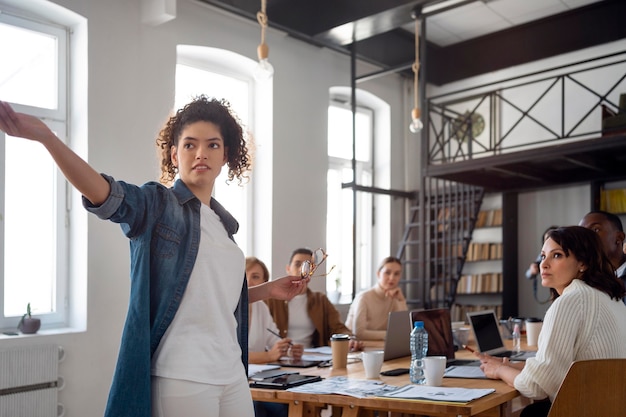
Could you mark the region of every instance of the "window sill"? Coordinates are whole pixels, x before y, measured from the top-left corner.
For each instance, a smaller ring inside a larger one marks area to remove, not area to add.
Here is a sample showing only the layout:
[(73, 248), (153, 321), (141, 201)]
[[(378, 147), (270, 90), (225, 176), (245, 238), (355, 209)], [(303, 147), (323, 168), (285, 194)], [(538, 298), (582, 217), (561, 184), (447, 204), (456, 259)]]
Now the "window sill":
[[(62, 328), (48, 329), (39, 330), (36, 334), (24, 334), (18, 331), (9, 329), (4, 329), (2, 333), (0, 333), (0, 342), (4, 340), (10, 340), (21, 339), (21, 340), (29, 338), (45, 336), (51, 336), (67, 334), (84, 332), (84, 329), (73, 328), (67, 327)], [(6, 333), (14, 332), (18, 334), (6, 334)]]

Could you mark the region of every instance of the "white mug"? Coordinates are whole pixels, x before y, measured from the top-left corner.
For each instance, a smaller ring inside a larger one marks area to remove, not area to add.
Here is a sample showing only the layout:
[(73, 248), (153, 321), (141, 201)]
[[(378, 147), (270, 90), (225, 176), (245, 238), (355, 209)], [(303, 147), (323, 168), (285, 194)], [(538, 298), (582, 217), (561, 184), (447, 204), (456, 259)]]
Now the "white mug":
[(364, 351), (362, 354), (362, 360), (366, 378), (369, 379), (378, 379), (382, 367), (384, 355), (384, 351)]
[(424, 364), (425, 384), (429, 386), (441, 386), (443, 383), (443, 378), (446, 366), (447, 358), (446, 356), (428, 356), (423, 358)]

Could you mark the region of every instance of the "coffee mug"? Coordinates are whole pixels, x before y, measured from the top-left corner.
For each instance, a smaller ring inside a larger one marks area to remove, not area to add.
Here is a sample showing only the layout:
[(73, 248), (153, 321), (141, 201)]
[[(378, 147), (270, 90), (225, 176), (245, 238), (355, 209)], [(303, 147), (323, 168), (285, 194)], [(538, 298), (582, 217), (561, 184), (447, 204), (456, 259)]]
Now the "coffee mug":
[(538, 338), (542, 327), (542, 320), (537, 318), (526, 318), (526, 328), (527, 346), (536, 346), (538, 342)]
[(366, 378), (369, 379), (378, 379), (383, 364), (384, 352), (378, 350), (376, 351), (364, 351), (362, 354), (362, 360)]
[(447, 356), (428, 356), (423, 358), (424, 366), (425, 384), (429, 386), (441, 386), (443, 383), (443, 378), (446, 366), (447, 360)]

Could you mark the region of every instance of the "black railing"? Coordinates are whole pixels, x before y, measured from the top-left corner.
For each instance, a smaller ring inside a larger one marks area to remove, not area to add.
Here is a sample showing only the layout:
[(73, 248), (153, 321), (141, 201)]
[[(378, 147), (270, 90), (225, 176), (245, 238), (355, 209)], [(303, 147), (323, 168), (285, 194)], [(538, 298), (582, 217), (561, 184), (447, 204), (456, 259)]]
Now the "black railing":
[(603, 106), (617, 112), (620, 93), (626, 93), (626, 51), (564, 66), (544, 70), (520, 77), (511, 78), (437, 96), (428, 99), (428, 165), (451, 163), (596, 137), (602, 133), (602, 111)]

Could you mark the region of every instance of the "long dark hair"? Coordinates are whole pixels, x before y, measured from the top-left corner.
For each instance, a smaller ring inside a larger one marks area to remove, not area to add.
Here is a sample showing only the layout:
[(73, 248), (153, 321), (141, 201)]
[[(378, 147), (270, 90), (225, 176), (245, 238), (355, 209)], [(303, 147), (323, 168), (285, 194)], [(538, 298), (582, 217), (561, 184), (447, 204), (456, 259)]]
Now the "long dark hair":
[[(613, 299), (620, 300), (625, 296), (626, 290), (623, 283), (616, 276), (615, 271), (610, 262), (603, 249), (602, 244), (597, 234), (592, 230), (579, 226), (569, 226), (555, 229), (548, 232), (548, 237), (560, 246), (567, 257), (573, 256), (587, 267), (581, 274), (580, 279), (588, 285), (601, 291), (607, 294)], [(550, 290), (554, 299), (559, 296), (552, 287)]]

